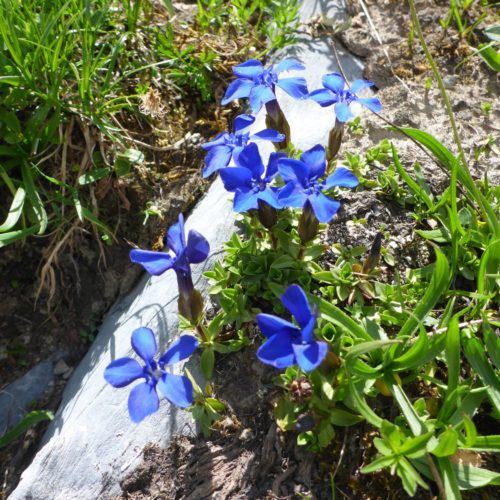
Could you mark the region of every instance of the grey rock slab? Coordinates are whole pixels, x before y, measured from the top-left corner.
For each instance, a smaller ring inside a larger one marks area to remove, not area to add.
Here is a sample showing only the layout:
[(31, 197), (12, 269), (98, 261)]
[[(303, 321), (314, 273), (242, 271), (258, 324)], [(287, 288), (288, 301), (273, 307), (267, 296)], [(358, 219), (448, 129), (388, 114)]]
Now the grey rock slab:
[(49, 388), (54, 379), (54, 362), (62, 354), (54, 355), (38, 364), (34, 367), (22, 377), (4, 388), (0, 392), (0, 435), (4, 434), (13, 426), (17, 424), (29, 411), (33, 404), (42, 399)]
[[(160, 403), (160, 410), (137, 425), (130, 421), (127, 410), (128, 388), (115, 389), (105, 383), (103, 376), (104, 368), (115, 358), (132, 355), (130, 336), (133, 329), (143, 326), (151, 327), (159, 337), (159, 346), (165, 346), (178, 335), (177, 307), (177, 288), (174, 273), (169, 272), (157, 277), (145, 276), (132, 293), (113, 307), (103, 324), (95, 342), (72, 376), (65, 390), (60, 408), (45, 435), (40, 449), (32, 463), (24, 472), (17, 488), (10, 496), (10, 500), (42, 500), (106, 498), (120, 493), (119, 481), (141, 461), (143, 447), (148, 441), (165, 447), (174, 434), (195, 432), (191, 415), (164, 402)], [(218, 178), (191, 214), (186, 223), (186, 229), (196, 229), (210, 241), (211, 251), (208, 261), (193, 268), (193, 278), (198, 288), (206, 293), (207, 284), (201, 273), (222, 257), (223, 245), (234, 230), (234, 217), (228, 195)], [(333, 109), (321, 107), (312, 101), (296, 101), (280, 91), (278, 98), (291, 126), (293, 143), (299, 148), (306, 149), (318, 143), (326, 144), (329, 131), (334, 122)], [(329, 41), (301, 36), (297, 45), (278, 54), (276, 60), (286, 57), (296, 57), (304, 63), (306, 70), (299, 73), (307, 79), (310, 90), (320, 87), (322, 74), (338, 71)], [(361, 78), (362, 66), (360, 61), (338, 48), (344, 70), (350, 79)], [(304, 22), (326, 3), (329, 7), (342, 6), (344, 2), (321, 2), (304, 0), (301, 15)], [(252, 127), (254, 132), (265, 128), (263, 110)], [(261, 142), (259, 146), (264, 155), (271, 152), (272, 146)], [(195, 361), (189, 361), (190, 370), (195, 371)]]

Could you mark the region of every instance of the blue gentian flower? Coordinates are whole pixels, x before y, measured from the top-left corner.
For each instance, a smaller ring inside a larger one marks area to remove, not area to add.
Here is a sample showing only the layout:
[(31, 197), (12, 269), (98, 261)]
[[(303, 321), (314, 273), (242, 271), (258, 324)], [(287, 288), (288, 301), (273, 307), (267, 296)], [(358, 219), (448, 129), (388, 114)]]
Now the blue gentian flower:
[(128, 408), (130, 417), (135, 423), (139, 423), (147, 416), (157, 411), (159, 407), (159, 399), (157, 390), (174, 405), (183, 408), (190, 406), (193, 400), (193, 389), (192, 384), (186, 376), (175, 375), (166, 371), (167, 366), (188, 358), (196, 349), (199, 341), (193, 336), (185, 335), (177, 339), (156, 362), (154, 358), (157, 353), (157, 347), (154, 334), (150, 328), (141, 327), (133, 331), (131, 340), (132, 346), (137, 355), (145, 362), (143, 366), (134, 358), (125, 357), (114, 360), (105, 368), (104, 379), (115, 388), (122, 388), (139, 379), (143, 378), (146, 380), (135, 386), (130, 393), (128, 400)]
[(236, 212), (245, 212), (252, 209), (257, 209), (259, 204), (259, 200), (266, 203), (274, 208), (282, 208), (278, 200), (277, 189), (269, 186), (272, 181), (278, 172), (277, 164), (279, 160), (287, 156), (282, 153), (271, 153), (267, 167), (265, 168), (256, 144), (251, 143), (239, 154), (236, 167), (230, 167), (219, 170), (222, 181), (227, 190), (235, 193), (233, 207)]
[(223, 132), (216, 136), (215, 139), (200, 146), (209, 152), (206, 157), (206, 163), (202, 173), (204, 179), (217, 170), (228, 166), (232, 158), (236, 161), (237, 158), (249, 141), (260, 140), (268, 140), (274, 142), (282, 142), (285, 138), (285, 136), (274, 130), (268, 128), (251, 135), (247, 130), (255, 121), (255, 117), (245, 114), (235, 117), (234, 124), (234, 133)]
[(209, 253), (209, 243), (201, 234), (194, 230), (189, 231), (187, 243), (184, 234), (184, 219), (182, 214), (179, 214), (178, 222), (169, 228), (165, 242), (167, 247), (174, 252), (174, 257), (167, 253), (161, 252), (137, 249), (131, 250), (130, 255), (131, 261), (142, 265), (149, 274), (156, 275), (160, 275), (170, 269), (174, 269), (178, 277), (185, 278), (191, 278), (190, 264), (195, 264), (200, 263), (206, 259)]
[(258, 314), (256, 318), (258, 325), (262, 332), (267, 338), (266, 342), (257, 350), (257, 357), (261, 362), (281, 369), (297, 364), (307, 373), (319, 366), (327, 354), (328, 346), (326, 342), (315, 341), (313, 333), (316, 324), (317, 312), (316, 306), (312, 309), (302, 288), (297, 285), (290, 285), (281, 298), (283, 305), (294, 317), (299, 326), (276, 316), (267, 314)]
[(233, 71), (237, 77), (229, 86), (222, 100), (222, 106), (236, 99), (243, 98), (249, 98), (251, 110), (255, 113), (259, 111), (263, 105), (271, 101), (276, 100), (275, 89), (277, 85), (288, 94), (297, 99), (305, 98), (308, 94), (307, 84), (305, 79), (301, 77), (279, 78), (279, 73), (291, 70), (303, 70), (304, 66), (294, 59), (286, 59), (279, 63), (268, 68), (264, 68), (261, 62), (252, 59), (234, 67)]
[(152, 275), (159, 275), (172, 268), (176, 273), (179, 292), (179, 297), (178, 301), (180, 314), (196, 325), (200, 319), (203, 311), (203, 300), (200, 293), (194, 287), (191, 272), (190, 265), (200, 263), (208, 257), (209, 251), (209, 243), (201, 234), (193, 230), (189, 231), (187, 243), (184, 234), (184, 218), (180, 213), (178, 222), (169, 228), (166, 240), (166, 246), (173, 251), (174, 257), (166, 253), (137, 249), (133, 249), (130, 253), (130, 258), (132, 262), (140, 264)]
[(325, 175), (326, 165), (326, 156), (325, 147), (317, 145), (301, 155), (300, 160), (285, 158), (279, 160), (278, 166), (280, 175), (286, 184), (279, 193), (279, 201), (285, 206), (296, 208), (303, 208), (309, 202), (314, 213), (319, 222), (324, 223), (329, 222), (339, 209), (341, 203), (326, 196), (321, 192), (337, 186), (353, 188), (358, 185), (358, 180), (351, 171), (344, 167), (338, 167), (335, 172), (322, 181), (320, 179)]
[(337, 73), (332, 73), (323, 76), (322, 81), (325, 88), (312, 91), (309, 95), (310, 98), (318, 103), (323, 107), (334, 105), (336, 119), (340, 122), (346, 122), (355, 116), (352, 110), (352, 104), (357, 103), (375, 112), (378, 112), (383, 108), (378, 98), (373, 97), (369, 98), (361, 98), (356, 95), (360, 90), (375, 85), (371, 81), (359, 79), (354, 81), (350, 87), (346, 87), (346, 83), (341, 75)]

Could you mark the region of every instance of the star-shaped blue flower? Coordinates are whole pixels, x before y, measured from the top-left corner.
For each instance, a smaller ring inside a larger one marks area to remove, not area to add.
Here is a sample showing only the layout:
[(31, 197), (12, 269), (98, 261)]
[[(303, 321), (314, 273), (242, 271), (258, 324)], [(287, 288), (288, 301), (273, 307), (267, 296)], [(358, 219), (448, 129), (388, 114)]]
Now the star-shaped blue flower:
[(170, 227), (167, 234), (166, 245), (169, 249), (173, 251), (174, 257), (167, 253), (161, 252), (137, 249), (130, 250), (130, 258), (132, 262), (140, 264), (145, 268), (147, 272), (153, 275), (159, 275), (172, 268), (178, 275), (191, 277), (190, 264), (200, 263), (206, 259), (209, 253), (209, 243), (201, 234), (194, 230), (189, 231), (187, 243), (184, 234), (184, 219), (182, 214), (179, 214), (178, 222)]
[(252, 112), (257, 113), (263, 105), (271, 101), (276, 100), (275, 89), (277, 85), (288, 94), (297, 99), (301, 99), (307, 97), (308, 93), (307, 84), (305, 79), (301, 77), (279, 78), (279, 73), (291, 70), (303, 70), (304, 66), (294, 59), (286, 59), (277, 64), (265, 69), (260, 61), (252, 59), (234, 67), (233, 71), (237, 77), (229, 86), (220, 104), (225, 105), (236, 99), (243, 98), (248, 98)]
[(198, 340), (193, 336), (185, 335), (176, 340), (158, 360), (154, 359), (157, 353), (157, 347), (154, 333), (148, 328), (140, 327), (133, 332), (131, 340), (132, 346), (137, 355), (144, 361), (144, 366), (133, 358), (125, 357), (114, 360), (105, 368), (104, 379), (115, 388), (122, 388), (139, 379), (146, 379), (131, 390), (128, 400), (128, 408), (130, 417), (135, 423), (139, 423), (147, 416), (157, 411), (159, 407), (159, 398), (157, 390), (174, 405), (183, 408), (190, 406), (193, 400), (193, 388), (189, 379), (185, 376), (175, 375), (166, 371), (166, 367), (189, 357), (198, 347)]
[(205, 161), (206, 163), (202, 173), (203, 178), (207, 177), (217, 170), (228, 166), (232, 158), (236, 161), (243, 148), (247, 145), (249, 141), (259, 140), (266, 140), (274, 142), (282, 142), (286, 137), (273, 129), (265, 129), (252, 135), (246, 130), (255, 122), (255, 117), (245, 114), (235, 117), (234, 124), (234, 133), (224, 132), (216, 136), (215, 139), (204, 144), (201, 147), (208, 151)]
[(325, 175), (326, 165), (326, 156), (325, 147), (317, 145), (301, 155), (300, 160), (285, 158), (278, 161), (279, 174), (286, 183), (279, 193), (279, 200), (283, 206), (302, 208), (309, 202), (315, 215), (319, 222), (324, 223), (329, 222), (339, 209), (341, 203), (324, 195), (322, 191), (330, 189), (336, 186), (352, 188), (358, 186), (358, 180), (351, 171), (344, 167), (338, 167), (335, 172), (322, 181), (320, 179)]
[(281, 204), (279, 203), (276, 188), (270, 187), (270, 184), (278, 172), (277, 164), (279, 160), (287, 156), (282, 153), (271, 153), (267, 167), (265, 169), (257, 145), (251, 142), (239, 155), (237, 161), (237, 167), (230, 167), (219, 170), (221, 178), (226, 190), (235, 193), (233, 207), (236, 212), (245, 212), (251, 209), (258, 209), (259, 199), (274, 208), (281, 208)]
[(281, 298), (283, 305), (293, 315), (299, 326), (276, 316), (267, 314), (258, 314), (256, 318), (258, 325), (262, 332), (267, 338), (266, 342), (257, 350), (257, 357), (261, 362), (282, 369), (297, 364), (306, 372), (310, 372), (319, 366), (327, 354), (328, 346), (326, 342), (314, 340), (313, 332), (316, 324), (317, 314), (317, 308), (311, 309), (306, 296), (301, 287), (297, 285), (290, 285)]
[(337, 73), (332, 73), (323, 76), (322, 81), (325, 88), (312, 91), (309, 95), (310, 98), (318, 103), (323, 107), (334, 105), (334, 109), (336, 118), (339, 122), (346, 122), (355, 116), (352, 110), (352, 104), (357, 103), (375, 112), (381, 111), (382, 107), (379, 99), (374, 97), (368, 98), (361, 98), (356, 95), (360, 90), (375, 85), (371, 81), (359, 79), (354, 81), (349, 89), (346, 85), (346, 83), (341, 75)]

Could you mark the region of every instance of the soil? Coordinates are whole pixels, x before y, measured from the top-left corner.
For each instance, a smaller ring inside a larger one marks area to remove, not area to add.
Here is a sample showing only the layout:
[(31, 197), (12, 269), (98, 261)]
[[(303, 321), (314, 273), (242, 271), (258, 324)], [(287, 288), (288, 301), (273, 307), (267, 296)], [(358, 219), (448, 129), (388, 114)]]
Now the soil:
[[(51, 246), (50, 236), (31, 241), (23, 248), (6, 247), (2, 254), (0, 292), (0, 379), (3, 387), (59, 348), (67, 353), (65, 360), (72, 367), (82, 358), (107, 309), (117, 298), (131, 290), (141, 271), (128, 263), (129, 241), (142, 247), (155, 247), (179, 212), (188, 210), (206, 186), (199, 174), (203, 159), (201, 149), (193, 146), (227, 127), (231, 115), (225, 115), (213, 104), (194, 115), (185, 110), (182, 129), (152, 145), (181, 143), (174, 151), (146, 153), (149, 171), (137, 169), (122, 188), (133, 209), (127, 210), (119, 193), (111, 189), (101, 203), (104, 210), (114, 214), (119, 222), (117, 243), (110, 247), (98, 245), (92, 233), (76, 229), (66, 252), (60, 254), (53, 268), (58, 285), (49, 310), (47, 290), (34, 304), (39, 284), (39, 268)], [(333, 489), (337, 498), (370, 499), (407, 498), (398, 478), (385, 473), (362, 475), (359, 469), (372, 459), (374, 430), (362, 424), (350, 429), (339, 429), (332, 445), (318, 456), (297, 445), (294, 432), (283, 434), (275, 425), (272, 414), (274, 370), (255, 364), (255, 347), (248, 347), (244, 351), (216, 359), (215, 393), (229, 408), (228, 414), (208, 439), (179, 437), (165, 450), (152, 445), (144, 449), (144, 462), (122, 482), (122, 499), (332, 498)], [(378, 46), (373, 29), (356, 1), (348, 1), (351, 27), (336, 36), (336, 41), (365, 60), (365, 77), (374, 81), (384, 107), (382, 115), (399, 126), (422, 128), (440, 138), (453, 151), (452, 134), (435, 84), (425, 92), (425, 81), (431, 74), (418, 42), (407, 43), (410, 24), (406, 3), (398, 0), (364, 1), (382, 44)], [(447, 17), (446, 1), (417, 1), (417, 7), (427, 41), (446, 81), (467, 157), (474, 158), (474, 152), (484, 146), (477, 160), (472, 163), (474, 174), (498, 183), (498, 145), (485, 146), (489, 135), (497, 135), (499, 128), (496, 75), (476, 56), (454, 69), (471, 51), (452, 27), (444, 31), (437, 20)], [(388, 199), (361, 191), (346, 194), (341, 211), (329, 228), (327, 239), (348, 246), (369, 245), (381, 227), (393, 236), (383, 244), (406, 266), (417, 267), (424, 265), (428, 256), (413, 239), (414, 222), (407, 210)], [(364, 115), (362, 122), (365, 131), (362, 136), (347, 133), (341, 152), (364, 151), (387, 136), (396, 144), (403, 166), (419, 160), (432, 190), (439, 194), (447, 182), (447, 176), (420, 150), (399, 135), (388, 131), (375, 116)], [(11, 449), (0, 453), (0, 468), (12, 472), (4, 492), (12, 488), (36, 445), (16, 458)], [(142, 226), (143, 215), (136, 212), (149, 200), (159, 207), (163, 216)], [(45, 407), (56, 409), (65, 382), (59, 381)], [(479, 105), (491, 102), (492, 110), (486, 116)], [(35, 444), (44, 426), (37, 427), (30, 442)], [(473, 493), (465, 498), (489, 498), (487, 489), (484, 497)], [(418, 491), (429, 499), (438, 493)], [(367, 219), (367, 224), (353, 224), (352, 220)], [(332, 36), (327, 30), (317, 36)], [(172, 117), (165, 115), (163, 125)]]

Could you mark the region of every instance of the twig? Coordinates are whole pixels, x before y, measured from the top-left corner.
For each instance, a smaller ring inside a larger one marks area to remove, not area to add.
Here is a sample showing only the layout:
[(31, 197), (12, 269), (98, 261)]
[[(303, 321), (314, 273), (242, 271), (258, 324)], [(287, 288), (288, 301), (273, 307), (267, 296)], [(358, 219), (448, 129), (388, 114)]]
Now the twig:
[(426, 454), (426, 459), (431, 470), (434, 479), (438, 488), (440, 496), (442, 500), (447, 500), (447, 498), (443, 483), (440, 475), (430, 454)]
[(332, 475), (332, 479), (334, 479), (342, 462), (344, 455), (346, 447), (348, 431), (348, 429), (346, 429), (344, 433), (343, 443), (339, 454), (339, 458), (336, 465), (335, 470), (334, 470)]

